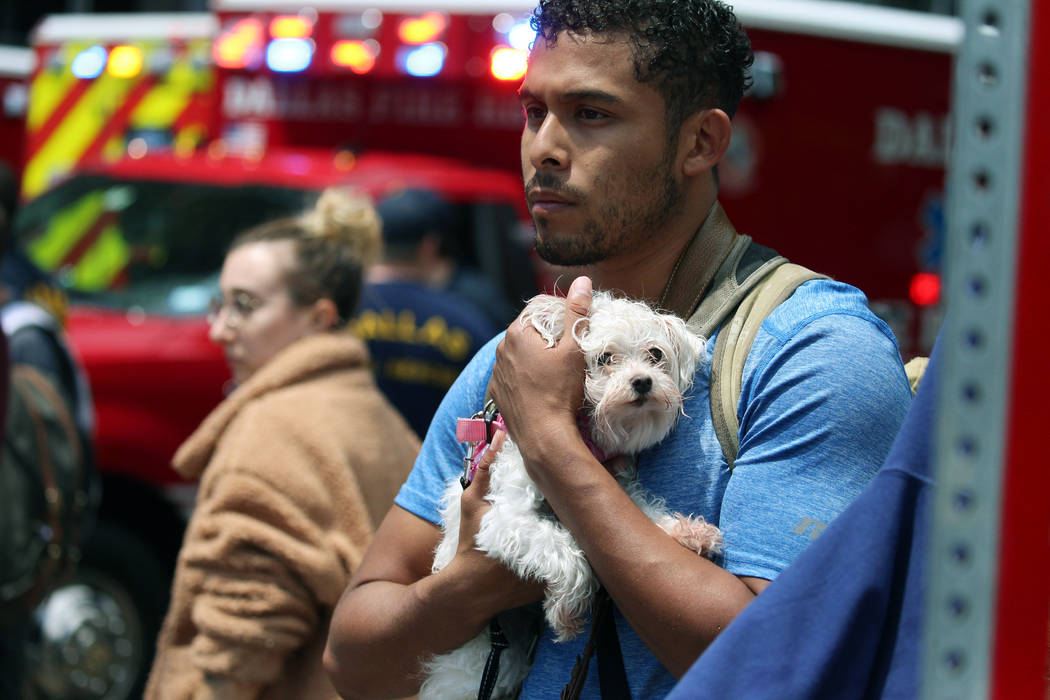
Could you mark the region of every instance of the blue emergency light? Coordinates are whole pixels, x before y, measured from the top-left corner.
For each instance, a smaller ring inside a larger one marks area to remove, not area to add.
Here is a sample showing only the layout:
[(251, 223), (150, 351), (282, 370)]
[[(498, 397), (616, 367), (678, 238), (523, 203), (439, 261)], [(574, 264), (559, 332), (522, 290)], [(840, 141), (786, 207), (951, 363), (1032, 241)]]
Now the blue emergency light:
[(397, 56), (398, 64), (405, 73), (417, 77), (428, 77), (436, 75), (442, 71), (447, 54), (447, 48), (439, 42), (435, 42), (415, 47), (402, 47)]
[(98, 77), (103, 71), (107, 63), (108, 53), (106, 49), (99, 45), (94, 45), (80, 52), (72, 61), (71, 69), (74, 76), (81, 79), (93, 79)]
[(507, 34), (508, 42), (512, 48), (522, 51), (529, 51), (536, 37), (536, 32), (531, 26), (530, 21), (526, 21), (515, 24)]
[(270, 41), (266, 50), (266, 63), (269, 69), (276, 72), (298, 72), (304, 70), (309, 66), (313, 56), (314, 46), (312, 40), (301, 38), (278, 38)]

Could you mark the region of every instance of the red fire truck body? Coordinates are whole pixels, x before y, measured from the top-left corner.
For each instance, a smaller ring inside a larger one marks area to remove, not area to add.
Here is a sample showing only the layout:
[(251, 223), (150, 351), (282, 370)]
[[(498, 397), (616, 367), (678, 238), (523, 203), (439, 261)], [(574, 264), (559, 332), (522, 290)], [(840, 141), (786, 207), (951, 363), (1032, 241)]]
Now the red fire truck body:
[[(97, 413), (96, 462), (105, 479), (101, 521), (76, 583), (88, 586), (91, 597), (60, 590), (47, 611), (91, 628), (104, 655), (77, 646), (74, 633), (46, 640), (39, 653), (38, 684), (59, 697), (132, 697), (140, 686), (167, 595), (167, 580), (194, 492), (168, 466), (176, 448), (222, 398), (229, 376), (220, 351), (208, 341), (203, 312), (230, 236), (260, 217), (300, 211), (322, 187), (343, 183), (375, 194), (404, 185), (432, 186), (458, 204), (467, 223), (460, 248), (466, 262), (484, 269), (515, 298), (553, 285), (552, 273), (527, 253), (530, 230), (522, 194), (518, 145), (523, 118), (516, 94), (524, 59), (521, 28), (532, 6), (524, 0), (446, 0), (431, 10), (417, 2), (330, 0), (310, 4), (264, 0), (214, 0), (214, 12), (166, 18), (138, 35), (135, 24), (157, 18), (121, 16), (120, 22), (72, 17), (49, 17), (36, 32), (37, 68), (30, 93), (24, 195), (18, 235), (32, 257), (67, 287), (71, 297), (66, 329), (90, 379)], [(954, 18), (821, 0), (737, 0), (736, 9), (756, 49), (755, 86), (739, 108), (729, 155), (719, 170), (722, 201), (738, 229), (803, 264), (859, 286), (898, 333), (905, 356), (927, 350), (938, 318), (935, 273), (938, 259), (952, 56), (962, 29)]]
[(0, 45), (0, 161), (15, 173), (20, 172), (23, 156), (26, 105), (28, 100), (28, 83), (33, 68), (34, 58), (31, 50), (23, 47)]

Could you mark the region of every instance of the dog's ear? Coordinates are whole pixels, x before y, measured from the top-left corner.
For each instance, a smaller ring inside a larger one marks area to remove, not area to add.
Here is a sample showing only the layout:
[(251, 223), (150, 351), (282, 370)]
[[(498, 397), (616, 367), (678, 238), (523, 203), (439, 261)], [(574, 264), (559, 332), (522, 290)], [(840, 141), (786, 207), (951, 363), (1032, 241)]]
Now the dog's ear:
[(703, 359), (707, 343), (705, 339), (690, 330), (686, 322), (676, 316), (667, 314), (663, 316), (669, 335), (676, 347), (678, 377), (676, 377), (679, 387), (687, 387), (691, 385), (699, 362)]
[(565, 299), (551, 295), (538, 295), (529, 300), (519, 319), (522, 324), (530, 324), (538, 331), (545, 340), (548, 347), (553, 346), (561, 337), (564, 331)]

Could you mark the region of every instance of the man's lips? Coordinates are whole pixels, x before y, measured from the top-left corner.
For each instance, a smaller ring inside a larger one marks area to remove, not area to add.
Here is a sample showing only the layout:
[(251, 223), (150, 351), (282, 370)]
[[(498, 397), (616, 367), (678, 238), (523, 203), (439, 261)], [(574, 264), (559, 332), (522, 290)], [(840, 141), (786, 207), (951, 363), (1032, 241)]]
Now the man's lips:
[(566, 198), (552, 191), (538, 190), (529, 193), (528, 200), (534, 213), (552, 213), (570, 207), (573, 203)]

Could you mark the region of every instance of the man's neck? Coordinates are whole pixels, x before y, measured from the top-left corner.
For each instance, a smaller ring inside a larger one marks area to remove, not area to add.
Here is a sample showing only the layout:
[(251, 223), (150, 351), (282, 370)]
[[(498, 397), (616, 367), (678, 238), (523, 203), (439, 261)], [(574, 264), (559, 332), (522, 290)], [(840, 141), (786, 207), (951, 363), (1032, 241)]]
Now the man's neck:
[(642, 246), (614, 258), (591, 266), (587, 273), (592, 277), (595, 288), (619, 292), (628, 297), (655, 303), (659, 301), (681, 255), (705, 220), (717, 200), (712, 196), (699, 198), (685, 205), (681, 215), (671, 222)]

